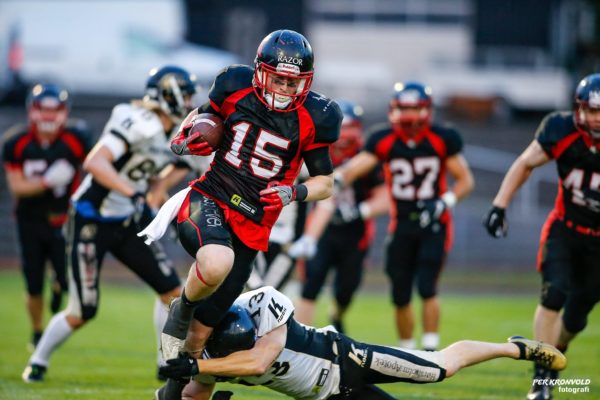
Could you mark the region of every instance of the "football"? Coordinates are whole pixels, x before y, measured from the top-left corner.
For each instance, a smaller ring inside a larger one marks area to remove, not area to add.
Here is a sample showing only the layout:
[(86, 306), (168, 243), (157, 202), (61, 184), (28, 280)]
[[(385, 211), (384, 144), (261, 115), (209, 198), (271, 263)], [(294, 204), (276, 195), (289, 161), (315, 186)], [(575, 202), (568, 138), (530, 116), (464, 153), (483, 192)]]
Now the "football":
[(194, 117), (192, 126), (188, 134), (188, 142), (193, 143), (207, 142), (213, 149), (217, 149), (223, 140), (224, 130), (224, 122), (219, 116), (209, 113), (202, 113)]

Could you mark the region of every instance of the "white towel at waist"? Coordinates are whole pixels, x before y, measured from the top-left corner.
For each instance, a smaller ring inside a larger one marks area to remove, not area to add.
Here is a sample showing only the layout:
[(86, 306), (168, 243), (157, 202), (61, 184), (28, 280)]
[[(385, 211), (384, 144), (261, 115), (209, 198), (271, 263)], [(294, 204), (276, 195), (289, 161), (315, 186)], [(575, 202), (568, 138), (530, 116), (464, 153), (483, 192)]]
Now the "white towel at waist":
[(145, 243), (148, 245), (154, 241), (159, 240), (164, 235), (168, 228), (171, 221), (176, 217), (181, 206), (191, 188), (190, 186), (174, 194), (160, 209), (156, 216), (147, 227), (137, 234), (137, 236), (146, 237)]

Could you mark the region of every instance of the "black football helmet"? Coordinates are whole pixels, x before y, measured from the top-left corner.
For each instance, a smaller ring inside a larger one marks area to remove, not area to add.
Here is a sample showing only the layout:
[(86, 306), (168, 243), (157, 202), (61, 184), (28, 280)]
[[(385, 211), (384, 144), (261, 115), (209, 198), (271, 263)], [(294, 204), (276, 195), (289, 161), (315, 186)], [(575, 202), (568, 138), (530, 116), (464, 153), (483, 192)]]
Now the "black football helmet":
[(156, 102), (160, 109), (164, 112), (173, 120), (177, 122), (186, 116), (191, 110), (191, 98), (196, 92), (197, 79), (195, 75), (191, 74), (184, 69), (176, 66), (165, 66), (161, 68), (154, 68), (150, 71), (146, 86), (144, 100), (146, 102)]
[[(313, 78), (313, 66), (314, 58), (311, 46), (304, 36), (292, 30), (278, 30), (267, 35), (259, 45), (255, 60), (254, 89), (260, 101), (272, 110), (283, 112), (287, 112), (295, 110), (302, 106), (310, 90)], [(269, 87), (271, 79), (275, 77), (293, 79), (296, 85), (296, 94), (278, 92)]]
[(600, 126), (591, 126), (586, 117), (586, 110), (595, 110), (600, 112), (600, 74), (593, 74), (587, 76), (581, 80), (576, 89), (575, 94), (576, 111), (575, 112), (576, 123), (580, 129), (591, 135), (594, 140), (600, 140)]
[[(394, 92), (389, 107), (389, 112), (388, 116), (391, 124), (402, 129), (420, 129), (430, 123), (432, 115), (432, 91), (430, 87), (415, 81), (407, 81), (394, 84)], [(411, 113), (405, 112), (410, 109), (419, 111), (417, 113)]]
[(57, 132), (65, 126), (67, 120), (70, 107), (69, 94), (65, 89), (55, 84), (36, 84), (29, 94), (26, 102), (29, 122), (38, 132), (52, 134)]
[(206, 344), (204, 351), (204, 355), (209, 358), (221, 358), (237, 351), (248, 350), (254, 346), (256, 339), (256, 329), (253, 321), (249, 314), (243, 307), (234, 304), (230, 308), (223, 319), (214, 329)]
[(337, 141), (330, 146), (330, 155), (334, 166), (336, 167), (359, 152), (363, 144), (363, 124), (362, 119), (363, 111), (362, 107), (351, 101), (345, 100), (335, 100), (342, 112), (343, 117), (340, 131), (340, 135)]

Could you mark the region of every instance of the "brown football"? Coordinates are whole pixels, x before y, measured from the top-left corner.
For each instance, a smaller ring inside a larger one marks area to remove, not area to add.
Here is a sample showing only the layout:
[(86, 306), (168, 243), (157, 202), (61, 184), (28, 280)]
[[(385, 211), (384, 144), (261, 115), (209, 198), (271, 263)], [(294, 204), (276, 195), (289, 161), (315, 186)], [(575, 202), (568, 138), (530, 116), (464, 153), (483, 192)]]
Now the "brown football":
[(224, 133), (224, 124), (222, 119), (217, 115), (209, 113), (202, 113), (194, 117), (192, 126), (188, 134), (189, 141), (197, 143), (202, 142), (206, 142), (214, 149), (218, 148), (223, 139)]

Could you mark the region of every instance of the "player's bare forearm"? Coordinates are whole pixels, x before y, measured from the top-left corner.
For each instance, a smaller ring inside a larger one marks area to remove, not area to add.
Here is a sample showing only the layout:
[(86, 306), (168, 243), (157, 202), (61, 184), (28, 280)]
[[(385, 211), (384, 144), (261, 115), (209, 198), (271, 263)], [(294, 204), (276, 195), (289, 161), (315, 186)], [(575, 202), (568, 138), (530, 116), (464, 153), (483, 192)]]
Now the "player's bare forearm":
[(13, 196), (20, 198), (35, 196), (43, 192), (46, 188), (41, 177), (34, 177), (26, 178), (21, 170), (13, 171), (7, 170), (6, 176), (9, 189)]
[(346, 163), (337, 169), (335, 173), (340, 175), (344, 184), (348, 186), (357, 179), (367, 174), (377, 166), (378, 162), (378, 158), (372, 153), (365, 151), (361, 151)]
[(308, 178), (303, 184), (307, 189), (307, 198), (303, 201), (316, 201), (325, 199), (331, 196), (333, 192), (333, 175), (332, 174), (328, 175), (320, 175)]
[(368, 207), (369, 213), (364, 217), (371, 218), (380, 216), (389, 213), (391, 200), (389, 191), (386, 185), (382, 184), (372, 189), (371, 195), (368, 200), (365, 201)]
[(111, 190), (115, 190), (129, 197), (135, 194), (135, 190), (123, 179), (119, 175), (117, 171), (112, 164), (112, 155), (109, 149), (104, 146), (96, 146), (87, 157), (83, 165), (84, 170), (90, 173), (96, 181), (106, 188)]
[(198, 359), (197, 361), (200, 373), (206, 375), (235, 377), (261, 375), (265, 373), (275, 360), (284, 348), (287, 336), (287, 329), (286, 325), (282, 325), (258, 339), (252, 349), (235, 352), (223, 358), (203, 359)]
[(466, 161), (463, 156), (459, 154), (451, 157), (446, 160), (446, 168), (455, 181), (452, 190), (458, 202), (470, 194), (474, 188), (474, 179), (471, 171)]
[(156, 208), (160, 207), (168, 198), (168, 192), (186, 177), (191, 170), (187, 168), (180, 168), (176, 167), (172, 164), (168, 164), (160, 173), (157, 179), (153, 183), (148, 195), (148, 203), (151, 207)]
[(511, 166), (503, 180), (500, 188), (493, 202), (494, 206), (502, 208), (508, 207), (514, 195), (523, 184), (529, 177), (534, 169), (546, 163), (550, 160), (541, 147), (538, 142), (534, 140), (529, 146), (517, 159)]

